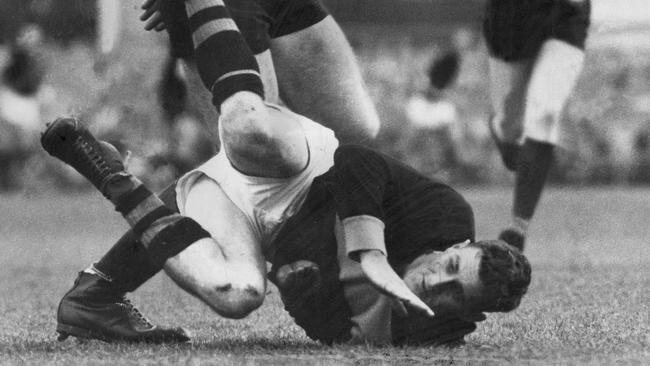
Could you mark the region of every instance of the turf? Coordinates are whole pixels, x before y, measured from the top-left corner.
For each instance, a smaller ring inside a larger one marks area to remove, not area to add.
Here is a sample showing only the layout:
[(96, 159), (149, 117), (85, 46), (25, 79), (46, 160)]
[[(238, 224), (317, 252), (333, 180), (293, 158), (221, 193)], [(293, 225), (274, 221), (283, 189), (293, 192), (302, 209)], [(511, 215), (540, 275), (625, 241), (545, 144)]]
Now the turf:
[[(219, 318), (197, 300), (180, 291), (163, 275), (157, 276), (131, 297), (141, 310), (156, 323), (184, 326), (192, 332), (194, 341), (190, 346), (144, 346), (56, 340), (55, 317), (58, 300), (71, 285), (76, 272), (101, 255), (125, 228), (120, 218), (98, 194), (75, 195), (41, 192), (0, 197), (0, 312), (0, 364), (121, 364), (318, 365), (430, 364), (434, 365), (569, 364), (620, 364), (641, 365), (650, 363), (650, 259), (647, 240), (650, 235), (650, 189), (558, 189), (547, 192), (534, 223), (526, 251), (533, 265), (533, 282), (520, 308), (510, 314), (491, 314), (467, 340), (467, 345), (457, 348), (381, 348), (361, 346), (326, 347), (310, 341), (282, 310), (276, 290), (272, 288), (262, 308), (244, 320), (234, 321)], [(510, 191), (504, 190), (473, 190), (464, 192), (475, 208), (478, 238), (495, 237), (508, 216)]]

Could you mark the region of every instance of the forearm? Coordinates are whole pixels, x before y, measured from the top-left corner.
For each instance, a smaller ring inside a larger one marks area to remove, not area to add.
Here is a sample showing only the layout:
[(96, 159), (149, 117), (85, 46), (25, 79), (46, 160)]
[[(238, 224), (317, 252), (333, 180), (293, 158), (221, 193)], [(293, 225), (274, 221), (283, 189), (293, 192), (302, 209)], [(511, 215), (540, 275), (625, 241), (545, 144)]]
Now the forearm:
[(384, 237), (384, 223), (376, 217), (367, 215), (349, 217), (341, 221), (345, 245), (346, 255), (351, 259), (358, 262), (360, 259), (360, 253), (375, 250), (387, 256), (386, 247)]

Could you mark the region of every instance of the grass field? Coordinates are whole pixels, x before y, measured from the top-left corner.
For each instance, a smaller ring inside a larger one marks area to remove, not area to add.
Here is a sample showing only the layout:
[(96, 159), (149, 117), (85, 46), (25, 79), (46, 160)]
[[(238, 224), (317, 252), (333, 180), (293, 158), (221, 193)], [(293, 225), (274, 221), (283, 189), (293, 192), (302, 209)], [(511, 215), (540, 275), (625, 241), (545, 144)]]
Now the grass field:
[[(180, 291), (165, 276), (159, 275), (130, 297), (156, 323), (184, 326), (193, 333), (194, 344), (179, 346), (143, 346), (106, 344), (101, 342), (56, 341), (55, 317), (58, 300), (71, 285), (76, 272), (101, 255), (126, 227), (99, 194), (67, 195), (51, 192), (40, 192), (0, 197), (0, 364), (119, 364), (312, 365), (335, 365), (428, 364), (437, 365), (566, 364), (639, 365), (650, 364), (650, 242), (650, 189), (558, 189), (547, 192), (533, 228), (526, 252), (533, 264), (533, 283), (520, 308), (511, 314), (491, 314), (467, 340), (467, 345), (459, 348), (412, 348), (326, 347), (310, 341), (282, 310), (276, 291), (272, 289), (263, 307), (245, 320), (235, 321), (220, 319), (195, 299)], [(494, 237), (506, 220), (510, 199), (509, 189), (496, 190), (473, 190), (465, 192), (476, 210), (478, 238)]]

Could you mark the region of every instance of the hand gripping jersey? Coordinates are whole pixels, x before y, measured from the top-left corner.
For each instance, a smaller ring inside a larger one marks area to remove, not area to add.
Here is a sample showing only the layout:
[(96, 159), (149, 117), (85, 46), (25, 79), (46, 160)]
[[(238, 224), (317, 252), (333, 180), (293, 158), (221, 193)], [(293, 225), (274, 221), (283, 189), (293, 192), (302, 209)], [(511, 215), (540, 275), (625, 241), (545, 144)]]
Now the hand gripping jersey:
[[(240, 172), (231, 165), (224, 148), (215, 156), (202, 165), (181, 177), (176, 185), (177, 203), (181, 214), (187, 214), (184, 209), (187, 196), (197, 179), (206, 176), (219, 186), (230, 199), (247, 216), (250, 228), (258, 239), (266, 252), (271, 241), (284, 221), (298, 211), (305, 199), (314, 178), (326, 172), (333, 164), (333, 154), (338, 145), (338, 141), (331, 130), (305, 117), (296, 114), (284, 108), (278, 106), (267, 104), (270, 108), (274, 108), (300, 121), (305, 135), (309, 151), (309, 161), (305, 169), (295, 176), (287, 178), (273, 178), (249, 176)], [(213, 210), (220, 210), (214, 206)]]

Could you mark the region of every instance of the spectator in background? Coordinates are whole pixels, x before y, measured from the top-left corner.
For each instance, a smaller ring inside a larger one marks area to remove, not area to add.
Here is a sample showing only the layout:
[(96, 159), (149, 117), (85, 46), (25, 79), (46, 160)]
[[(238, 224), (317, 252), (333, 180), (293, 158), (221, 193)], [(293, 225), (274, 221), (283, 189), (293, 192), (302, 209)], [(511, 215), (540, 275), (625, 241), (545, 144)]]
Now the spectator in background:
[(184, 68), (180, 60), (172, 55), (168, 56), (164, 66), (162, 78), (158, 86), (158, 97), (163, 113), (164, 128), (167, 136), (168, 145), (162, 153), (153, 156), (150, 162), (156, 170), (165, 165), (173, 170), (173, 176), (179, 176), (199, 165), (217, 153), (217, 147), (211, 135), (206, 132), (199, 119), (188, 106), (188, 93)]
[(646, 127), (641, 129), (636, 133), (633, 145), (634, 147), (634, 160), (632, 164), (632, 167), (629, 178), (630, 183), (635, 184), (650, 184), (650, 120)]
[(0, 192), (18, 188), (22, 168), (35, 150), (38, 133), (41, 122), (41, 103), (45, 96), (41, 93), (44, 74), (44, 66), (39, 62), (38, 51), (42, 38), (42, 33), (39, 27), (33, 24), (27, 24), (22, 27), (14, 41), (9, 44), (8, 49), (9, 58), (5, 67), (1, 72), (0, 93)]
[(447, 181), (452, 177), (454, 168), (458, 165), (458, 159), (452, 134), (452, 130), (457, 122), (458, 114), (455, 104), (445, 96), (445, 91), (454, 81), (458, 73), (460, 62), (459, 54), (455, 51), (449, 51), (433, 61), (428, 71), (429, 84), (425, 90), (410, 97), (406, 106), (406, 115), (412, 127), (407, 139), (409, 154), (415, 161), (408, 162), (422, 173), (428, 176), (434, 176)]

